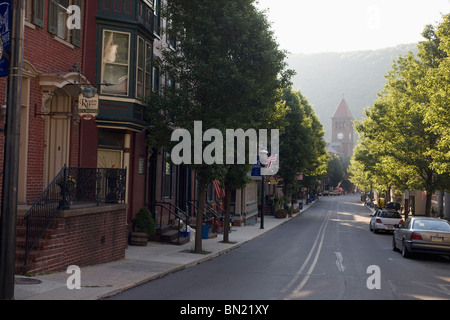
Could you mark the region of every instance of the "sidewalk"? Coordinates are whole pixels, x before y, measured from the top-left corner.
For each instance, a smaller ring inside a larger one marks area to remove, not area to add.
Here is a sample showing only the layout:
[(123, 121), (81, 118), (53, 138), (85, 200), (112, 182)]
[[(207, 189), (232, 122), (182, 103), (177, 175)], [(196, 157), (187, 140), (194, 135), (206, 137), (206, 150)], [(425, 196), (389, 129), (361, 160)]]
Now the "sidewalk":
[[(260, 221), (253, 225), (244, 227), (233, 227), (230, 236), (231, 244), (222, 243), (223, 234), (213, 239), (202, 240), (203, 250), (211, 253), (207, 254), (196, 254), (188, 252), (194, 248), (194, 241), (180, 246), (149, 242), (147, 247), (128, 246), (125, 259), (109, 263), (81, 268), (81, 290), (68, 290), (66, 283), (71, 274), (63, 272), (41, 275), (31, 278), (16, 276), (15, 300), (98, 300), (124, 291), (183, 269), (191, 267), (219, 256), (239, 247), (252, 240), (287, 222), (293, 218), (277, 219), (272, 216), (264, 216), (264, 230), (260, 230)], [(313, 203), (308, 205), (304, 205), (302, 211), (293, 216), (295, 217), (312, 207)], [(41, 282), (37, 284), (29, 284), (31, 282)], [(27, 284), (16, 284), (25, 281)]]

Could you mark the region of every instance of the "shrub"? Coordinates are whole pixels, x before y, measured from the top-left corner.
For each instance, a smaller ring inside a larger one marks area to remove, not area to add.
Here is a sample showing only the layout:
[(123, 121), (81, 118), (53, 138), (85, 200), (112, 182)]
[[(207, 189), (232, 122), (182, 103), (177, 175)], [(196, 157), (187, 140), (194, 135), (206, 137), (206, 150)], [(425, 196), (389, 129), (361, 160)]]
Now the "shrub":
[(136, 215), (135, 219), (133, 221), (133, 229), (134, 231), (146, 233), (150, 235), (154, 235), (156, 231), (155, 223), (152, 215), (149, 209), (145, 207), (144, 207), (140, 209)]
[(276, 210), (275, 210), (274, 214), (275, 218), (280, 219), (285, 219), (288, 215), (288, 210), (282, 209), (278, 209)]

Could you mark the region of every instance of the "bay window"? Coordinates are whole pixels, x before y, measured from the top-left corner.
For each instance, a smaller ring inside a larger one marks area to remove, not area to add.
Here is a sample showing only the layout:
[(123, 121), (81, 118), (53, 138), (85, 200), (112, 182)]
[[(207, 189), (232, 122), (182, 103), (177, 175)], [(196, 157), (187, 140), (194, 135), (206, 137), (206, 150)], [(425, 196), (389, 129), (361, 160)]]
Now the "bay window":
[(101, 75), (102, 77), (101, 82), (109, 85), (103, 85), (101, 89), (101, 93), (106, 94), (110, 94), (128, 96), (129, 92), (129, 78), (130, 50), (130, 33), (121, 32), (117, 31), (105, 30), (103, 32), (102, 72)]
[(151, 43), (145, 41), (140, 37), (138, 37), (137, 64), (136, 79), (136, 98), (143, 99), (149, 96), (151, 92), (152, 80), (152, 65), (151, 61), (153, 52)]

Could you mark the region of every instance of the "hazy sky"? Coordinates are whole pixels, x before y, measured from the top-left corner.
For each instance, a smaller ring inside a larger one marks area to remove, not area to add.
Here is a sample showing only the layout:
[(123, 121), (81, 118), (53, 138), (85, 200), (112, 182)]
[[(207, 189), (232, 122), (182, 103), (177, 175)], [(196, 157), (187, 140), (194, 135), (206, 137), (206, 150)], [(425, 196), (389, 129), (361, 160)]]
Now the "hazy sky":
[(259, 0), (259, 8), (268, 10), (268, 17), (281, 48), (287, 50), (291, 53), (311, 53), (335, 51), (339, 52), (357, 50), (376, 49), (394, 46), (399, 44), (414, 43), (422, 40), (421, 34), (426, 24), (435, 24), (442, 20), (442, 14), (450, 14), (450, 0), (275, 0)]

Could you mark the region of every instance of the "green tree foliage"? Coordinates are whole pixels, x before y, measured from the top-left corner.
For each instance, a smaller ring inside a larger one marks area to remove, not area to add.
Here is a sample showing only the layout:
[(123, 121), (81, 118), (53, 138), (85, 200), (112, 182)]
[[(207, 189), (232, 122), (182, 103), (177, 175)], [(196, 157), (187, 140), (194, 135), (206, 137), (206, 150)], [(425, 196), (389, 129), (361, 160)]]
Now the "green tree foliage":
[[(352, 160), (352, 173), (362, 169), (370, 174), (370, 180), (385, 190), (391, 186), (427, 191), (426, 210), (425, 215), (431, 215), (431, 196), (436, 190), (449, 189), (448, 170), (449, 157), (448, 132), (449, 97), (448, 82), (449, 78), (448, 59), (445, 51), (448, 40), (449, 20), (447, 15), (435, 33), (435, 28), (431, 26), (426, 27), (423, 34), (425, 41), (419, 43), (417, 57), (411, 52), (404, 56), (400, 56), (394, 63), (392, 69), (386, 76), (386, 85), (373, 106), (365, 111), (366, 118), (356, 124), (356, 129), (360, 135), (361, 147), (357, 149)], [(357, 179), (353, 174), (352, 178), (356, 183)], [(357, 176), (361, 177), (363, 173), (359, 172)]]
[[(166, 32), (170, 41), (177, 44), (163, 51), (163, 58), (160, 67), (170, 81), (163, 87), (162, 94), (156, 94), (151, 97), (148, 107), (147, 120), (151, 125), (148, 143), (153, 147), (162, 147), (171, 148), (170, 138), (173, 128), (180, 128), (188, 130), (194, 139), (194, 121), (202, 121), (203, 131), (211, 129), (219, 129), (225, 138), (225, 129), (274, 129), (280, 125), (284, 112), (280, 97), (281, 91), (288, 83), (293, 72), (286, 70), (285, 53), (279, 49), (265, 15), (256, 9), (253, 0), (220, 0), (214, 1), (184, 0), (170, 0), (163, 11), (168, 23)], [(237, 176), (245, 170), (231, 169), (224, 165), (203, 165), (189, 165), (195, 171), (199, 189), (199, 213), (203, 212), (206, 191), (206, 187), (216, 179), (223, 181), (225, 177), (230, 177), (224, 187), (233, 188), (245, 179), (241, 176), (240, 182)], [(202, 251), (201, 232), (196, 232), (195, 251)], [(196, 224), (199, 231), (202, 223), (202, 214), (198, 214)]]
[(450, 32), (450, 15), (446, 15), (443, 22), (439, 27), (436, 33), (439, 40), (439, 65), (435, 68), (430, 69), (425, 80), (425, 86), (430, 94), (430, 102), (425, 114), (425, 121), (428, 126), (428, 130), (437, 135), (439, 138), (435, 147), (429, 151), (429, 155), (432, 159), (432, 167), (440, 174), (450, 174), (450, 129), (449, 125), (450, 121)]
[(324, 139), (323, 140), (324, 133), (323, 128), (312, 107), (304, 96), (298, 91), (294, 91), (291, 89), (285, 89), (283, 99), (286, 103), (287, 111), (285, 118), (286, 123), (284, 128), (284, 132), (280, 138), (280, 169), (278, 174), (283, 180), (284, 194), (288, 194), (295, 191), (297, 179), (300, 172), (313, 180), (317, 177), (325, 173), (327, 156)]

